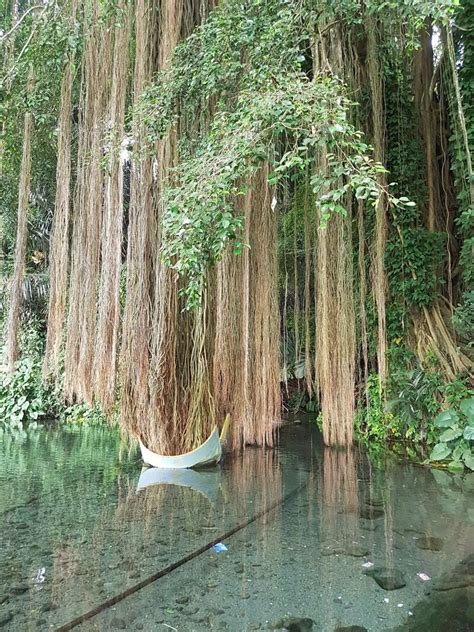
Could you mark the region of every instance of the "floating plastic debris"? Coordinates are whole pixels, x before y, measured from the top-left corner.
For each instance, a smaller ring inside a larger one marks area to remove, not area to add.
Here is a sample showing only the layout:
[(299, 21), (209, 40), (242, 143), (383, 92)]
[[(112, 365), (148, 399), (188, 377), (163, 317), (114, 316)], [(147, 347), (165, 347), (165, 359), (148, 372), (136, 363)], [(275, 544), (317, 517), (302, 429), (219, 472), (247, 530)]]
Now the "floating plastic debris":
[(374, 565), (375, 564), (369, 561), (364, 563), (361, 565), (365, 568), (372, 568)]
[(389, 598), (384, 598), (384, 601), (385, 603), (389, 603)]
[(215, 551), (213, 552), (219, 553), (227, 551), (229, 549), (222, 543), (217, 543), (211, 548)]
[(422, 572), (418, 573), (417, 572), (417, 576), (423, 581), (429, 581), (431, 578), (426, 574)]
[(398, 603), (397, 606), (398, 607), (400, 608), (403, 607), (404, 604), (402, 603)]
[(46, 568), (44, 567), (43, 567), (39, 569), (38, 570), (35, 582), (39, 584), (44, 582), (46, 578), (45, 577)]

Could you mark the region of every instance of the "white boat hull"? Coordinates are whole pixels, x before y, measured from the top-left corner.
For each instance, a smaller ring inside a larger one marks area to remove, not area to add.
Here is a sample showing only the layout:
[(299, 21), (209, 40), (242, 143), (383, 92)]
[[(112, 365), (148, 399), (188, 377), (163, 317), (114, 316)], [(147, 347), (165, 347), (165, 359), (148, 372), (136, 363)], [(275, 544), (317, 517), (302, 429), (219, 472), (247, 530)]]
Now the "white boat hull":
[(150, 450), (140, 441), (140, 445), (142, 456), (144, 463), (156, 468), (175, 469), (182, 468), (180, 469), (192, 468), (214, 464), (220, 461), (222, 454), (222, 446), (219, 435), (218, 429), (216, 426), (208, 439), (200, 446), (194, 450), (185, 454), (173, 456), (165, 456), (154, 453)]

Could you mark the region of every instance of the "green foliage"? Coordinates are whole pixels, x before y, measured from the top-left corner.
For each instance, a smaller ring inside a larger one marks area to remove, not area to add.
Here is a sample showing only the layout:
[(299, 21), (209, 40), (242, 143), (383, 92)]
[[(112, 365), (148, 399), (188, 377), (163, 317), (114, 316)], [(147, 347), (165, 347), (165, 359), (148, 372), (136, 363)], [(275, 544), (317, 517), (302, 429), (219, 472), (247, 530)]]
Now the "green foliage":
[[(187, 112), (195, 118), (195, 108), (212, 99), (216, 102), (215, 114), (209, 125), (203, 125), (201, 134), (194, 127), (191, 136), (182, 143), (180, 164), (173, 179), (176, 184), (165, 191), (165, 206), (162, 218), (162, 254), (165, 263), (185, 279), (181, 289), (187, 308), (196, 307), (200, 302), (207, 269), (218, 261), (229, 241), (235, 241), (235, 252), (241, 252), (242, 218), (235, 214), (233, 200), (245, 192), (244, 182), (265, 162), (270, 165), (270, 184), (304, 178), (307, 171), (312, 172), (311, 186), (320, 209), (323, 226), (332, 213), (346, 214), (347, 193), (366, 201), (373, 207), (380, 195), (389, 195), (378, 185), (378, 174), (386, 170), (370, 158), (370, 148), (349, 121), (349, 111), (353, 104), (346, 98), (344, 86), (336, 77), (329, 75), (312, 77), (308, 66), (311, 62), (306, 49), (317, 15), (311, 2), (287, 0), (249, 1), (224, 0), (203, 25), (178, 47), (169, 68), (158, 75), (155, 85), (146, 91), (135, 113), (135, 125), (145, 130), (150, 148), (164, 134), (178, 115), (185, 120)], [(413, 204), (408, 199), (388, 197), (403, 210)], [(323, 172), (313, 169), (323, 152), (328, 166)], [(354, 6), (352, 12), (362, 11), (362, 6)]]
[[(433, 444), (436, 439), (436, 432), (433, 421), (444, 401), (453, 406), (459, 407), (460, 402), (468, 398), (471, 392), (466, 384), (467, 376), (461, 376), (446, 385), (433, 360), (433, 366), (426, 368), (407, 369), (400, 366), (390, 374), (387, 389), (391, 398), (386, 403), (380, 389), (378, 374), (370, 374), (367, 384), (366, 397), (356, 415), (356, 429), (359, 436), (377, 441), (387, 442), (401, 440), (408, 440), (416, 446), (422, 443)], [(408, 367), (412, 361), (412, 356), (405, 356)]]
[[(25, 291), (31, 307), (44, 316), (46, 288), (47, 259), (56, 185), (57, 123), (62, 73), (66, 56), (78, 54), (81, 44), (80, 23), (71, 21), (66, 10), (55, 2), (50, 2), (30, 13), (0, 47), (0, 61), (4, 70), (0, 79), (0, 134), (1, 156), (0, 201), (0, 219), (2, 226), (0, 246), (2, 258), (1, 274), (7, 275), (11, 269), (16, 235), (17, 201), (20, 164), (22, 151), (23, 119), (25, 111), (30, 111), (33, 115), (31, 191), (29, 201)], [(15, 4), (10, 4), (5, 21), (6, 25), (11, 24), (11, 8)], [(31, 76), (32, 86), (29, 92), (26, 86)], [(19, 10), (21, 15), (26, 8), (20, 3)]]
[[(242, 249), (241, 238), (242, 218), (234, 214), (233, 198), (246, 192), (242, 183), (265, 161), (271, 164), (270, 184), (290, 178), (303, 177), (306, 171), (314, 162), (317, 148), (327, 147), (328, 176), (313, 175), (311, 184), (320, 208), (321, 219), (324, 224), (332, 213), (347, 213), (341, 201), (350, 190), (358, 197), (375, 201), (381, 193), (376, 177), (383, 168), (372, 161), (367, 154), (368, 147), (361, 139), (361, 135), (347, 121), (348, 100), (341, 95), (339, 82), (329, 77), (321, 77), (310, 82), (301, 74), (275, 81), (260, 93), (243, 91), (233, 112), (222, 111), (215, 116), (208, 134), (192, 154), (181, 162), (177, 172), (178, 186), (167, 190), (165, 199), (166, 207), (162, 222), (163, 252), (164, 262), (187, 280), (183, 290), (189, 309), (199, 304), (207, 268), (219, 260), (227, 243), (235, 239), (237, 251)], [(280, 155), (271, 150), (277, 138), (291, 137), (291, 144)]]
[(394, 38), (386, 38), (382, 60), (384, 72), (387, 138), (387, 167), (394, 182), (393, 191), (395, 195), (408, 195), (414, 204), (403, 208), (392, 207), (385, 261), (385, 266), (388, 279), (387, 332), (390, 343), (397, 346), (401, 341), (401, 332), (409, 326), (411, 315), (424, 307), (430, 307), (438, 297), (442, 281), (445, 234), (426, 230), (423, 211), (427, 203), (427, 191), (425, 177), (425, 157), (420, 130), (420, 116), (412, 97), (412, 76), (405, 56), (399, 54)]
[[(407, 440), (413, 447), (411, 457), (417, 459), (416, 451), (425, 444), (432, 446), (430, 457), (430, 461), (443, 461), (450, 459), (449, 467), (454, 470), (466, 467), (471, 469), (474, 464), (473, 444), (474, 438), (474, 399), (466, 383), (467, 379), (461, 376), (449, 384), (444, 384), (441, 375), (435, 368), (425, 369), (418, 368), (410, 371), (400, 370), (391, 376), (389, 391), (397, 395), (385, 404), (380, 392), (378, 376), (373, 374), (369, 376), (367, 387), (368, 404), (357, 411), (355, 424), (357, 437), (369, 445), (384, 444)], [(450, 404), (449, 408), (439, 413), (444, 401)]]
[(453, 318), (453, 323), (458, 333), (463, 339), (467, 341), (468, 346), (472, 347), (474, 344), (474, 290), (470, 291), (466, 291), (462, 297), (462, 301), (456, 308)]
[(361, 440), (368, 444), (383, 444), (401, 438), (401, 434), (399, 426), (399, 419), (386, 407), (381, 388), (379, 378), (377, 374), (370, 374), (367, 381), (366, 388), (366, 397), (361, 403), (355, 417), (355, 426), (356, 436)]
[(286, 397), (284, 401), (284, 406), (285, 410), (292, 414), (294, 414), (301, 410), (305, 408), (305, 403), (307, 399), (307, 396), (304, 389), (298, 389), (292, 391), (289, 395), (289, 397)]
[(457, 409), (453, 408), (449, 408), (438, 415), (434, 421), (434, 425), (440, 433), (437, 438), (437, 442), (430, 455), (430, 461), (436, 462), (449, 460), (448, 467), (453, 470), (461, 470), (465, 467), (474, 471), (474, 400), (472, 397), (461, 400)]
[(418, 368), (407, 373), (402, 372), (392, 377), (391, 390), (397, 394), (389, 403), (389, 407), (396, 415), (400, 422), (400, 433), (404, 438), (417, 443), (432, 443), (432, 425), (431, 421), (439, 410), (440, 406), (439, 400), (442, 383), (441, 375), (436, 370), (425, 370)]
[(87, 426), (85, 427), (101, 425), (107, 423), (106, 417), (98, 406), (92, 408), (85, 404), (76, 404), (66, 408), (61, 412), (60, 419), (63, 423), (81, 426)]
[(58, 407), (58, 399), (52, 390), (42, 384), (40, 366), (31, 357), (17, 363), (15, 370), (12, 374), (2, 373), (0, 377), (0, 423), (4, 428), (21, 429), (36, 424), (39, 420), (49, 419), (57, 415)]
[[(451, 117), (451, 163), (455, 178), (456, 193), (459, 205), (459, 214), (455, 221), (462, 243), (460, 255), (460, 264), (463, 274), (464, 290), (454, 316), (453, 322), (459, 334), (471, 347), (474, 339), (474, 259), (473, 255), (474, 243), (474, 209), (472, 195), (474, 184), (469, 178), (466, 159), (466, 149), (459, 123), (457, 105), (454, 95), (454, 91), (448, 82), (447, 98), (449, 102)], [(464, 0), (461, 9), (456, 17), (456, 28), (454, 32), (459, 79), (468, 143), (472, 161), (474, 142), (474, 46), (472, 34), (474, 30), (474, 0)]]

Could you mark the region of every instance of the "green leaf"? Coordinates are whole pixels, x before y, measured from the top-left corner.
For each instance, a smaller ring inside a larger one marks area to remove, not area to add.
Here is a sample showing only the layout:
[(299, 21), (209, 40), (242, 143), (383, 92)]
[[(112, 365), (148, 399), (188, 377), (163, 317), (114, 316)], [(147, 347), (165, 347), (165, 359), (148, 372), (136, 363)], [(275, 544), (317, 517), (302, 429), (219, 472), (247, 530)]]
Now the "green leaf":
[(434, 447), (431, 453), (430, 458), (431, 461), (440, 461), (446, 459), (451, 453), (451, 448), (447, 444), (443, 443), (437, 443)]
[(461, 459), (466, 448), (465, 443), (465, 442), (460, 441), (462, 442), (458, 442), (452, 452), (452, 459), (457, 461)]
[(435, 418), (434, 423), (435, 427), (441, 428), (446, 427), (451, 427), (458, 423), (459, 418), (458, 415), (454, 409), (450, 408), (441, 413)]
[(471, 470), (472, 471), (474, 471), (474, 455), (472, 451), (468, 450), (464, 452), (462, 459), (467, 468)]
[(463, 434), (463, 430), (457, 426), (453, 426), (455, 427), (449, 428), (446, 430), (440, 435), (439, 440), (441, 442), (448, 442), (459, 437)]
[(474, 425), (474, 398), (470, 398), (464, 399), (460, 402), (460, 409), (467, 418), (469, 425)]
[(460, 472), (464, 471), (464, 464), (460, 461), (451, 461), (448, 465), (448, 469), (451, 471), (456, 472)]
[(474, 440), (474, 426), (469, 425), (464, 428), (464, 430), (463, 437), (468, 440)]

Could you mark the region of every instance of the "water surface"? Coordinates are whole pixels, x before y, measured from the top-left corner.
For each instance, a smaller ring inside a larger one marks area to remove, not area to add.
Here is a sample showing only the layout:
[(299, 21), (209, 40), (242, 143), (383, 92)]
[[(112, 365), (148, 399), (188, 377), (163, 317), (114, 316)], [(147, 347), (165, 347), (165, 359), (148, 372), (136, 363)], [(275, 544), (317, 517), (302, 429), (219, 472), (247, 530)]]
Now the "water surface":
[[(0, 629), (16, 631), (68, 629), (87, 613), (98, 612), (70, 630), (177, 630), (181, 631), (277, 629), (294, 617), (294, 624), (305, 630), (303, 618), (313, 619), (313, 629), (330, 632), (356, 624), (370, 631), (389, 630), (474, 630), (474, 476), (456, 476), (390, 460), (374, 465), (361, 451), (341, 452), (323, 449), (317, 432), (302, 425), (283, 428), (278, 450), (247, 449), (243, 454), (227, 459), (223, 467), (202, 472), (178, 485), (159, 484), (136, 491), (142, 468), (137, 450), (125, 450), (116, 431), (106, 428), (73, 429), (49, 428), (18, 437), (0, 436)], [(217, 553), (209, 546), (222, 539), (228, 550)]]

